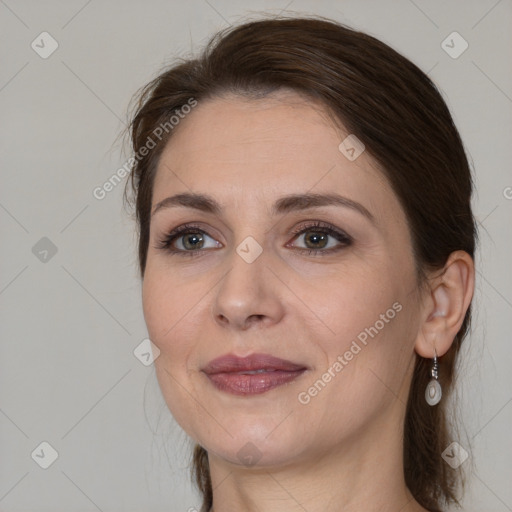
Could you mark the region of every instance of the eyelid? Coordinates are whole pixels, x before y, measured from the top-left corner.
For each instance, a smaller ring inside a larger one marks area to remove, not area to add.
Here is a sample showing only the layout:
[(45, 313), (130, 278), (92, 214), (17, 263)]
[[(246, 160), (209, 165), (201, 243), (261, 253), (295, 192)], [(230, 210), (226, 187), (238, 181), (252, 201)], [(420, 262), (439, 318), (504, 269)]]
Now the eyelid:
[(320, 230), (330, 231), (336, 233), (341, 237), (341, 236), (351, 240), (353, 239), (345, 231), (340, 229), (336, 227), (332, 224), (328, 222), (316, 220), (311, 221), (305, 221), (298, 227), (291, 231), (288, 235), (295, 235), (304, 233), (305, 231), (312, 230), (315, 228), (320, 228)]

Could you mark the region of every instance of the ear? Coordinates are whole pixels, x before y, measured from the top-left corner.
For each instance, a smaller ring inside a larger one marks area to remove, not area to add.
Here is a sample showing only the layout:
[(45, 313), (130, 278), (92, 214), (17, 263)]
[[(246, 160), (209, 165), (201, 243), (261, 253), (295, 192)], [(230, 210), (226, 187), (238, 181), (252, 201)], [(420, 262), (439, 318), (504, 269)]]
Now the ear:
[(456, 251), (451, 253), (440, 275), (431, 278), (428, 295), (424, 301), (423, 307), (422, 322), (415, 346), (416, 352), (423, 357), (432, 359), (435, 350), (438, 356), (444, 355), (449, 349), (462, 324), (473, 296), (475, 277), (474, 262), (470, 255), (464, 251)]

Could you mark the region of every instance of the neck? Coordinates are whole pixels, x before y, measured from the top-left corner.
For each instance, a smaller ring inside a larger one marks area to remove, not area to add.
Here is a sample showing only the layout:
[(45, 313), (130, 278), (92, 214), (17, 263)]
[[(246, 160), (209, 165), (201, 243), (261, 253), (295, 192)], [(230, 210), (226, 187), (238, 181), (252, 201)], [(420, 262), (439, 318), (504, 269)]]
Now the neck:
[[(286, 511), (309, 512), (391, 512), (415, 512), (426, 511), (414, 499), (408, 490), (404, 481), (402, 452), (403, 434), (401, 424), (397, 424), (396, 418), (402, 416), (393, 410), (379, 421), (374, 421), (366, 432), (359, 432), (350, 439), (346, 439), (336, 447), (327, 452), (304, 455), (285, 466), (240, 467), (210, 453), (210, 471), (213, 490), (213, 512), (227, 512), (235, 510), (243, 510), (247, 512), (278, 512)], [(403, 407), (397, 399), (396, 407)]]

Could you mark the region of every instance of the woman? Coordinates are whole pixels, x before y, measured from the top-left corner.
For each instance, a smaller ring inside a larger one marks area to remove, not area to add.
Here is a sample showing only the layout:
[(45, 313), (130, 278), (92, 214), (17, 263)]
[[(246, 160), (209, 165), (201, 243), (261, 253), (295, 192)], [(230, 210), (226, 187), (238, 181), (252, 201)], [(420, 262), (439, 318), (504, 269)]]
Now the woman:
[(203, 498), (202, 511), (438, 511), (458, 500), (459, 473), (442, 456), (452, 441), (446, 408), (457, 354), (469, 325), (474, 282), (475, 224), (471, 208), (472, 179), (463, 146), (446, 105), (431, 80), (412, 63), (373, 37), (322, 18), (256, 20), (216, 35), (198, 59), (185, 61), (161, 74), (141, 91), (131, 126), (134, 162), (131, 178), (139, 232), (139, 258), (143, 289), (143, 308), (150, 338), (161, 354), (154, 362), (161, 391), (174, 418), (194, 441), (193, 472)]

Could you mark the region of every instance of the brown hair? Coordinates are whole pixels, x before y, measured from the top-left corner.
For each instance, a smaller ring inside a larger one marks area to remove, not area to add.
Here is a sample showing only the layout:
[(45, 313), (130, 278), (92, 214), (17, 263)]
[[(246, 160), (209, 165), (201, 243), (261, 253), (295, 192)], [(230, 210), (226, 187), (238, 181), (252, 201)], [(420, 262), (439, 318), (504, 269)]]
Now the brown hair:
[[(199, 57), (181, 62), (162, 73), (140, 91), (130, 127), (132, 147), (137, 157), (133, 162), (131, 184), (136, 196), (136, 215), (139, 233), (139, 257), (140, 271), (143, 278), (147, 257), (152, 189), (159, 156), (172, 133), (170, 128), (147, 155), (141, 157), (141, 149), (154, 134), (155, 128), (162, 125), (191, 99), (198, 101), (231, 93), (257, 98), (281, 88), (288, 88), (320, 101), (332, 115), (365, 144), (366, 150), (380, 165), (405, 211), (413, 242), (413, 249), (421, 283), (425, 283), (426, 269), (442, 269), (452, 251), (463, 250), (473, 257), (477, 233), (470, 203), (473, 185), (469, 166), (462, 142), (448, 109), (439, 92), (428, 76), (407, 59), (376, 38), (323, 17), (262, 19), (233, 27), (215, 35)], [(440, 360), (440, 380), (443, 390), (443, 401), (435, 407), (428, 406), (423, 396), (429, 379), (430, 361), (417, 355), (405, 416), (403, 453), (405, 481), (414, 498), (425, 508), (433, 512), (446, 504), (457, 503), (460, 475), (443, 461), (441, 454), (450, 442), (450, 423), (447, 416), (446, 403), (454, 375), (454, 364), (462, 341), (469, 327), (471, 310), (468, 309), (465, 319), (450, 349)], [(193, 477), (203, 496), (202, 512), (208, 511), (212, 504), (212, 487), (206, 450), (196, 444), (193, 456)]]

